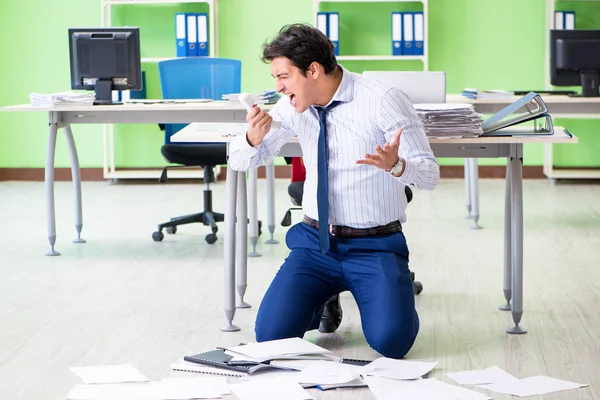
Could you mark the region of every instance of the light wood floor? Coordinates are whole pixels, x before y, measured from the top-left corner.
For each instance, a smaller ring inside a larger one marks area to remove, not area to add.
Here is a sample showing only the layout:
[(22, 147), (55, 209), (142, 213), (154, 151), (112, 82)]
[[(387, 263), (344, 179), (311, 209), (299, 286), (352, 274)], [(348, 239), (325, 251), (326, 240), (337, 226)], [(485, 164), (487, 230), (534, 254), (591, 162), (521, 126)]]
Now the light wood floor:
[[(207, 226), (181, 227), (175, 236), (168, 235), (162, 243), (154, 243), (150, 237), (157, 224), (170, 217), (198, 211), (202, 204), (203, 184), (133, 184), (83, 183), (85, 245), (71, 244), (74, 234), (71, 184), (62, 182), (56, 185), (58, 240), (59, 257), (46, 257), (47, 241), (43, 183), (0, 181), (0, 399), (62, 399), (78, 380), (67, 368), (74, 366), (131, 363), (152, 380), (171, 375), (169, 365), (186, 354), (253, 340), (253, 324), (260, 298), (288, 251), (283, 243), (286, 229), (277, 225), (275, 236), (279, 245), (259, 244), (262, 257), (249, 260), (249, 284), (246, 300), (254, 307), (237, 311), (235, 322), (242, 332), (224, 333), (218, 329), (223, 325), (223, 231), (215, 246), (204, 243)], [(497, 309), (502, 302), (503, 180), (481, 180), (481, 230), (471, 230), (469, 221), (465, 219), (464, 190), (461, 180), (444, 180), (434, 192), (416, 192), (405, 229), (411, 251), (411, 267), (426, 289), (416, 300), (421, 320), (421, 333), (407, 358), (438, 361), (433, 376), (451, 383), (445, 372), (498, 366), (519, 377), (543, 375), (590, 384), (587, 388), (550, 395), (544, 399), (600, 399), (600, 184), (551, 184), (546, 180), (525, 182), (525, 288), (523, 325), (530, 333), (516, 337), (503, 331), (512, 324), (510, 314)], [(309, 333), (306, 337), (347, 357), (377, 357), (364, 341), (354, 300), (347, 293), (343, 295), (344, 320), (336, 334)], [(322, 392), (310, 390), (318, 399), (373, 399), (367, 389)], [(287, 180), (277, 181), (277, 223), (291, 204), (286, 191)], [(215, 209), (224, 209), (224, 182), (214, 185)], [(266, 223), (266, 204), (262, 203), (258, 215)], [(493, 399), (507, 399), (512, 397), (492, 394)]]

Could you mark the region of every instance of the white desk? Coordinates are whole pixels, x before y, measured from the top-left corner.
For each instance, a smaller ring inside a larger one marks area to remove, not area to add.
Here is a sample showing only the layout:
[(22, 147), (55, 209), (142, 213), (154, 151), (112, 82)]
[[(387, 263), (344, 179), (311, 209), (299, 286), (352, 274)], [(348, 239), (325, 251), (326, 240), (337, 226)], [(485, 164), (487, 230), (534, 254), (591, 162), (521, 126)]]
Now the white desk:
[[(508, 333), (526, 333), (519, 325), (523, 312), (523, 198), (522, 181), (523, 143), (577, 143), (577, 138), (568, 136), (562, 127), (554, 127), (557, 133), (553, 136), (541, 137), (507, 137), (451, 139), (430, 139), (430, 144), (436, 157), (486, 158), (507, 158), (507, 167), (505, 201), (504, 270), (503, 290), (506, 301), (500, 308), (504, 310), (511, 310), (515, 325), (507, 330)], [(247, 227), (245, 223), (237, 224), (237, 236), (235, 219), (230, 218), (226, 220), (225, 252), (226, 265), (225, 280), (225, 313), (227, 321), (224, 331), (234, 331), (240, 329), (232, 324), (235, 313), (235, 286), (237, 282), (239, 296), (242, 301), (246, 288), (246, 275)], [(234, 171), (228, 166), (226, 188), (227, 214), (238, 211), (237, 221), (246, 221), (247, 212), (246, 193), (246, 173)], [(206, 132), (197, 124), (191, 124), (172, 137), (173, 142), (196, 142), (200, 140), (228, 142), (232, 138), (215, 132), (211, 134)], [(283, 156), (301, 156), (301, 150), (296, 138), (283, 146), (279, 154)]]
[(242, 106), (223, 101), (214, 102), (179, 104), (136, 104), (93, 106), (84, 106), (34, 107), (29, 104), (0, 108), (0, 112), (48, 112), (49, 134), (47, 148), (45, 170), (46, 201), (48, 237), (51, 249), (45, 254), (52, 256), (61, 254), (54, 249), (56, 238), (56, 229), (54, 195), (54, 163), (56, 142), (58, 129), (64, 128), (70, 157), (75, 199), (75, 223), (77, 238), (72, 241), (76, 243), (84, 243), (81, 234), (83, 222), (82, 215), (81, 182), (79, 163), (77, 152), (71, 128), (71, 124), (91, 124), (118, 123), (122, 124), (165, 123), (214, 122), (246, 122), (246, 112)]
[[(548, 108), (549, 112), (553, 118), (574, 118), (593, 119), (600, 118), (600, 97), (573, 97), (558, 95), (549, 95), (543, 94), (542, 97)], [(554, 169), (552, 143), (545, 143), (544, 147), (543, 173), (550, 179), (596, 179), (600, 178), (600, 170)], [(473, 104), (476, 111), (483, 114), (492, 114), (497, 112), (520, 98), (522, 96), (515, 96), (509, 99), (503, 100), (485, 100), (469, 99), (459, 94), (449, 94), (447, 97), (447, 103), (466, 103)]]

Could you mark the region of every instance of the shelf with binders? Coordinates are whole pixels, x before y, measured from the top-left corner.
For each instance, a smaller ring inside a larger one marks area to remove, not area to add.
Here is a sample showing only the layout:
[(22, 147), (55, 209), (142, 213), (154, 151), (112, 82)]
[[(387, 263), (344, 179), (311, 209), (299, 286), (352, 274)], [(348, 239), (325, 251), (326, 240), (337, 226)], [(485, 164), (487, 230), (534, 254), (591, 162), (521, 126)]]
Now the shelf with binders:
[[(378, 0), (372, 1), (314, 0), (314, 25), (330, 37), (336, 48), (336, 58), (348, 68), (357, 72), (373, 68), (373, 64), (391, 63), (379, 68), (405, 70), (428, 70), (427, 29), (428, 1), (394, 1)], [(401, 40), (404, 36), (404, 21), (405, 17), (407, 22), (408, 47), (404, 48), (405, 41)], [(334, 19), (330, 21), (332, 14)]]
[[(145, 87), (147, 98), (161, 98), (161, 93), (157, 62), (177, 58), (176, 23), (176, 13), (207, 14), (208, 46), (209, 56), (213, 57), (217, 55), (218, 38), (216, 32), (217, 10), (217, 0), (100, 0), (102, 6), (101, 23), (103, 27), (116, 26), (136, 26), (140, 28), (140, 38), (142, 69), (147, 77)], [(157, 124), (104, 124), (103, 129), (104, 153), (104, 179), (158, 179), (164, 162), (159, 150), (164, 141), (164, 133)], [(173, 178), (203, 178), (202, 169), (187, 169), (173, 173)], [(136, 149), (136, 162), (130, 158), (131, 149)]]

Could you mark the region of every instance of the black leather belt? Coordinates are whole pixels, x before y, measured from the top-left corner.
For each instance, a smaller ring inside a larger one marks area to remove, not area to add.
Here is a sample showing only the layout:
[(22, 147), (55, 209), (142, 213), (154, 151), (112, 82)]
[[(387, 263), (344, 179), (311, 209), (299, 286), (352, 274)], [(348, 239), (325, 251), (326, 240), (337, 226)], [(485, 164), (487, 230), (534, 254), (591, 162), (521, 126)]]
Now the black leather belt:
[[(345, 238), (354, 238), (376, 236), (385, 235), (402, 231), (402, 227), (400, 221), (395, 221), (385, 225), (369, 228), (355, 228), (339, 225), (328, 225), (328, 232), (333, 236)], [(312, 219), (305, 215), (302, 221), (306, 224), (317, 229), (319, 228), (319, 221)]]

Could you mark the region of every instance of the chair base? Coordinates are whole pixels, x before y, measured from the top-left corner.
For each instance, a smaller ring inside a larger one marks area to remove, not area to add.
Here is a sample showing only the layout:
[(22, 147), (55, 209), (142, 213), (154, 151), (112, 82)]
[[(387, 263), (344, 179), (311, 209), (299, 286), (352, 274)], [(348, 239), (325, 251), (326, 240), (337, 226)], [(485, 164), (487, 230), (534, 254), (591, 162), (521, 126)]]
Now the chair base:
[(154, 232), (152, 236), (154, 241), (161, 241), (165, 237), (161, 230), (166, 229), (168, 234), (175, 234), (177, 230), (177, 226), (195, 223), (201, 223), (204, 225), (211, 227), (212, 233), (207, 235), (205, 239), (207, 243), (212, 244), (216, 242), (217, 238), (216, 234), (218, 230), (217, 222), (224, 222), (224, 214), (210, 211), (205, 211), (201, 213), (197, 213), (173, 218), (168, 222), (162, 223), (158, 225), (158, 231)]

